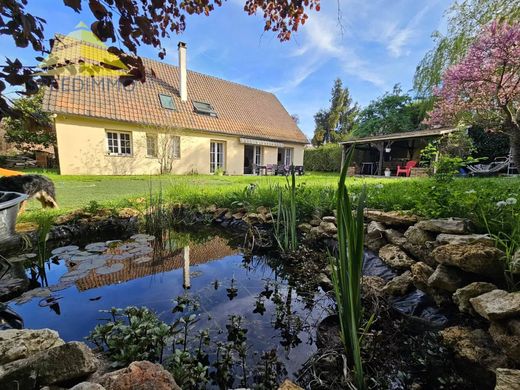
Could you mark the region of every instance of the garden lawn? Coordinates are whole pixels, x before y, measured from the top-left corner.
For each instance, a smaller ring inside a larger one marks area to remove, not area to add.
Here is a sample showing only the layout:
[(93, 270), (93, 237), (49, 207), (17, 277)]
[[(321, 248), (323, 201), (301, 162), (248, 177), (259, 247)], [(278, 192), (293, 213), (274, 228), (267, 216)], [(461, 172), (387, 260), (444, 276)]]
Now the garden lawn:
[[(285, 188), (287, 182), (285, 177), (271, 176), (227, 176), (197, 175), (179, 176), (175, 175), (153, 176), (61, 176), (51, 172), (40, 172), (51, 178), (56, 185), (57, 197), (60, 208), (56, 213), (61, 214), (79, 208), (101, 205), (114, 208), (143, 206), (143, 199), (148, 199), (151, 191), (155, 194), (161, 193), (163, 198), (170, 203), (179, 203), (202, 207), (213, 205), (235, 209), (244, 207), (252, 211), (259, 206), (275, 207), (278, 203), (278, 188)], [(483, 231), (487, 222), (491, 224), (493, 231), (510, 231), (510, 215), (519, 211), (520, 203), (515, 201), (520, 197), (520, 179), (513, 177), (479, 178), (457, 178), (447, 182), (441, 182), (428, 178), (356, 178), (347, 178), (347, 186), (356, 199), (363, 186), (367, 187), (368, 194), (367, 207), (389, 210), (410, 210), (423, 217), (465, 217), (470, 219)], [(297, 204), (298, 216), (301, 221), (309, 218), (315, 213), (330, 214), (335, 206), (335, 194), (339, 178), (337, 174), (311, 173), (297, 178)], [(39, 202), (32, 200), (21, 221), (33, 221), (41, 209)]]

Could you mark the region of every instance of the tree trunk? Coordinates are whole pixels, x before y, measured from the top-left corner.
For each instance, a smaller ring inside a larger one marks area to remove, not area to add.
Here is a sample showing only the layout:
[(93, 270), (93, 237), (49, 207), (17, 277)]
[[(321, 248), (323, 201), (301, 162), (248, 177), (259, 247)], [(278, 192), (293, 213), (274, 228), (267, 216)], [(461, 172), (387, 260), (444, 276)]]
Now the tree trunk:
[(515, 128), (517, 129), (512, 129), (509, 133), (512, 156), (512, 159), (515, 164), (517, 169), (520, 169), (520, 128)]

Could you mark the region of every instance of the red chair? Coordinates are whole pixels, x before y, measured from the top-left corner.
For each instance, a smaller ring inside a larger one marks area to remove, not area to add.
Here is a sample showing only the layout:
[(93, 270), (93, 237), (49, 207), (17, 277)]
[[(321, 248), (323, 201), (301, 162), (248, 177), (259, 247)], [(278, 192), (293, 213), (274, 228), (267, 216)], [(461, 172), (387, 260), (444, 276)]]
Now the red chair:
[(411, 173), (411, 169), (417, 165), (417, 162), (415, 161), (408, 161), (403, 169), (400, 165), (399, 167), (398, 165), (397, 170), (396, 176), (398, 176), (401, 174), (399, 173), (404, 173), (406, 177), (409, 177)]

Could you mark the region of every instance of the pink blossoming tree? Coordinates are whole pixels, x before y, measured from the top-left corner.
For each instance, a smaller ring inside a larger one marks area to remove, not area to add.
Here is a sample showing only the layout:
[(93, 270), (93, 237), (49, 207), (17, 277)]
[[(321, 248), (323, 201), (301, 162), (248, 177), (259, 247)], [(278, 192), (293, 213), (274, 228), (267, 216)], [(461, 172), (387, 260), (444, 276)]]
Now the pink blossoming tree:
[(443, 77), (442, 86), (435, 91), (436, 101), (433, 111), (429, 113), (428, 125), (480, 125), (490, 130), (503, 132), (509, 135), (511, 143), (514, 163), (520, 168), (520, 24), (513, 24), (493, 22), (486, 28), (468, 50), (464, 58), (459, 63), (448, 68)]

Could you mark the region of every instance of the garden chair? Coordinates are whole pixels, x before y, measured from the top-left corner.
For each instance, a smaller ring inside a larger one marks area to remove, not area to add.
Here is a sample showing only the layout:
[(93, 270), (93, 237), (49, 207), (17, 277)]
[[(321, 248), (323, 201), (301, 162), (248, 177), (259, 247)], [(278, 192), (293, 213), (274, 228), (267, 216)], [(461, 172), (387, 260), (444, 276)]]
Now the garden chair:
[(404, 173), (406, 177), (409, 177), (411, 173), (411, 169), (415, 167), (417, 164), (417, 162), (412, 160), (413, 161), (408, 161), (405, 166), (406, 167), (397, 166), (397, 171), (396, 176), (398, 176), (402, 173)]

